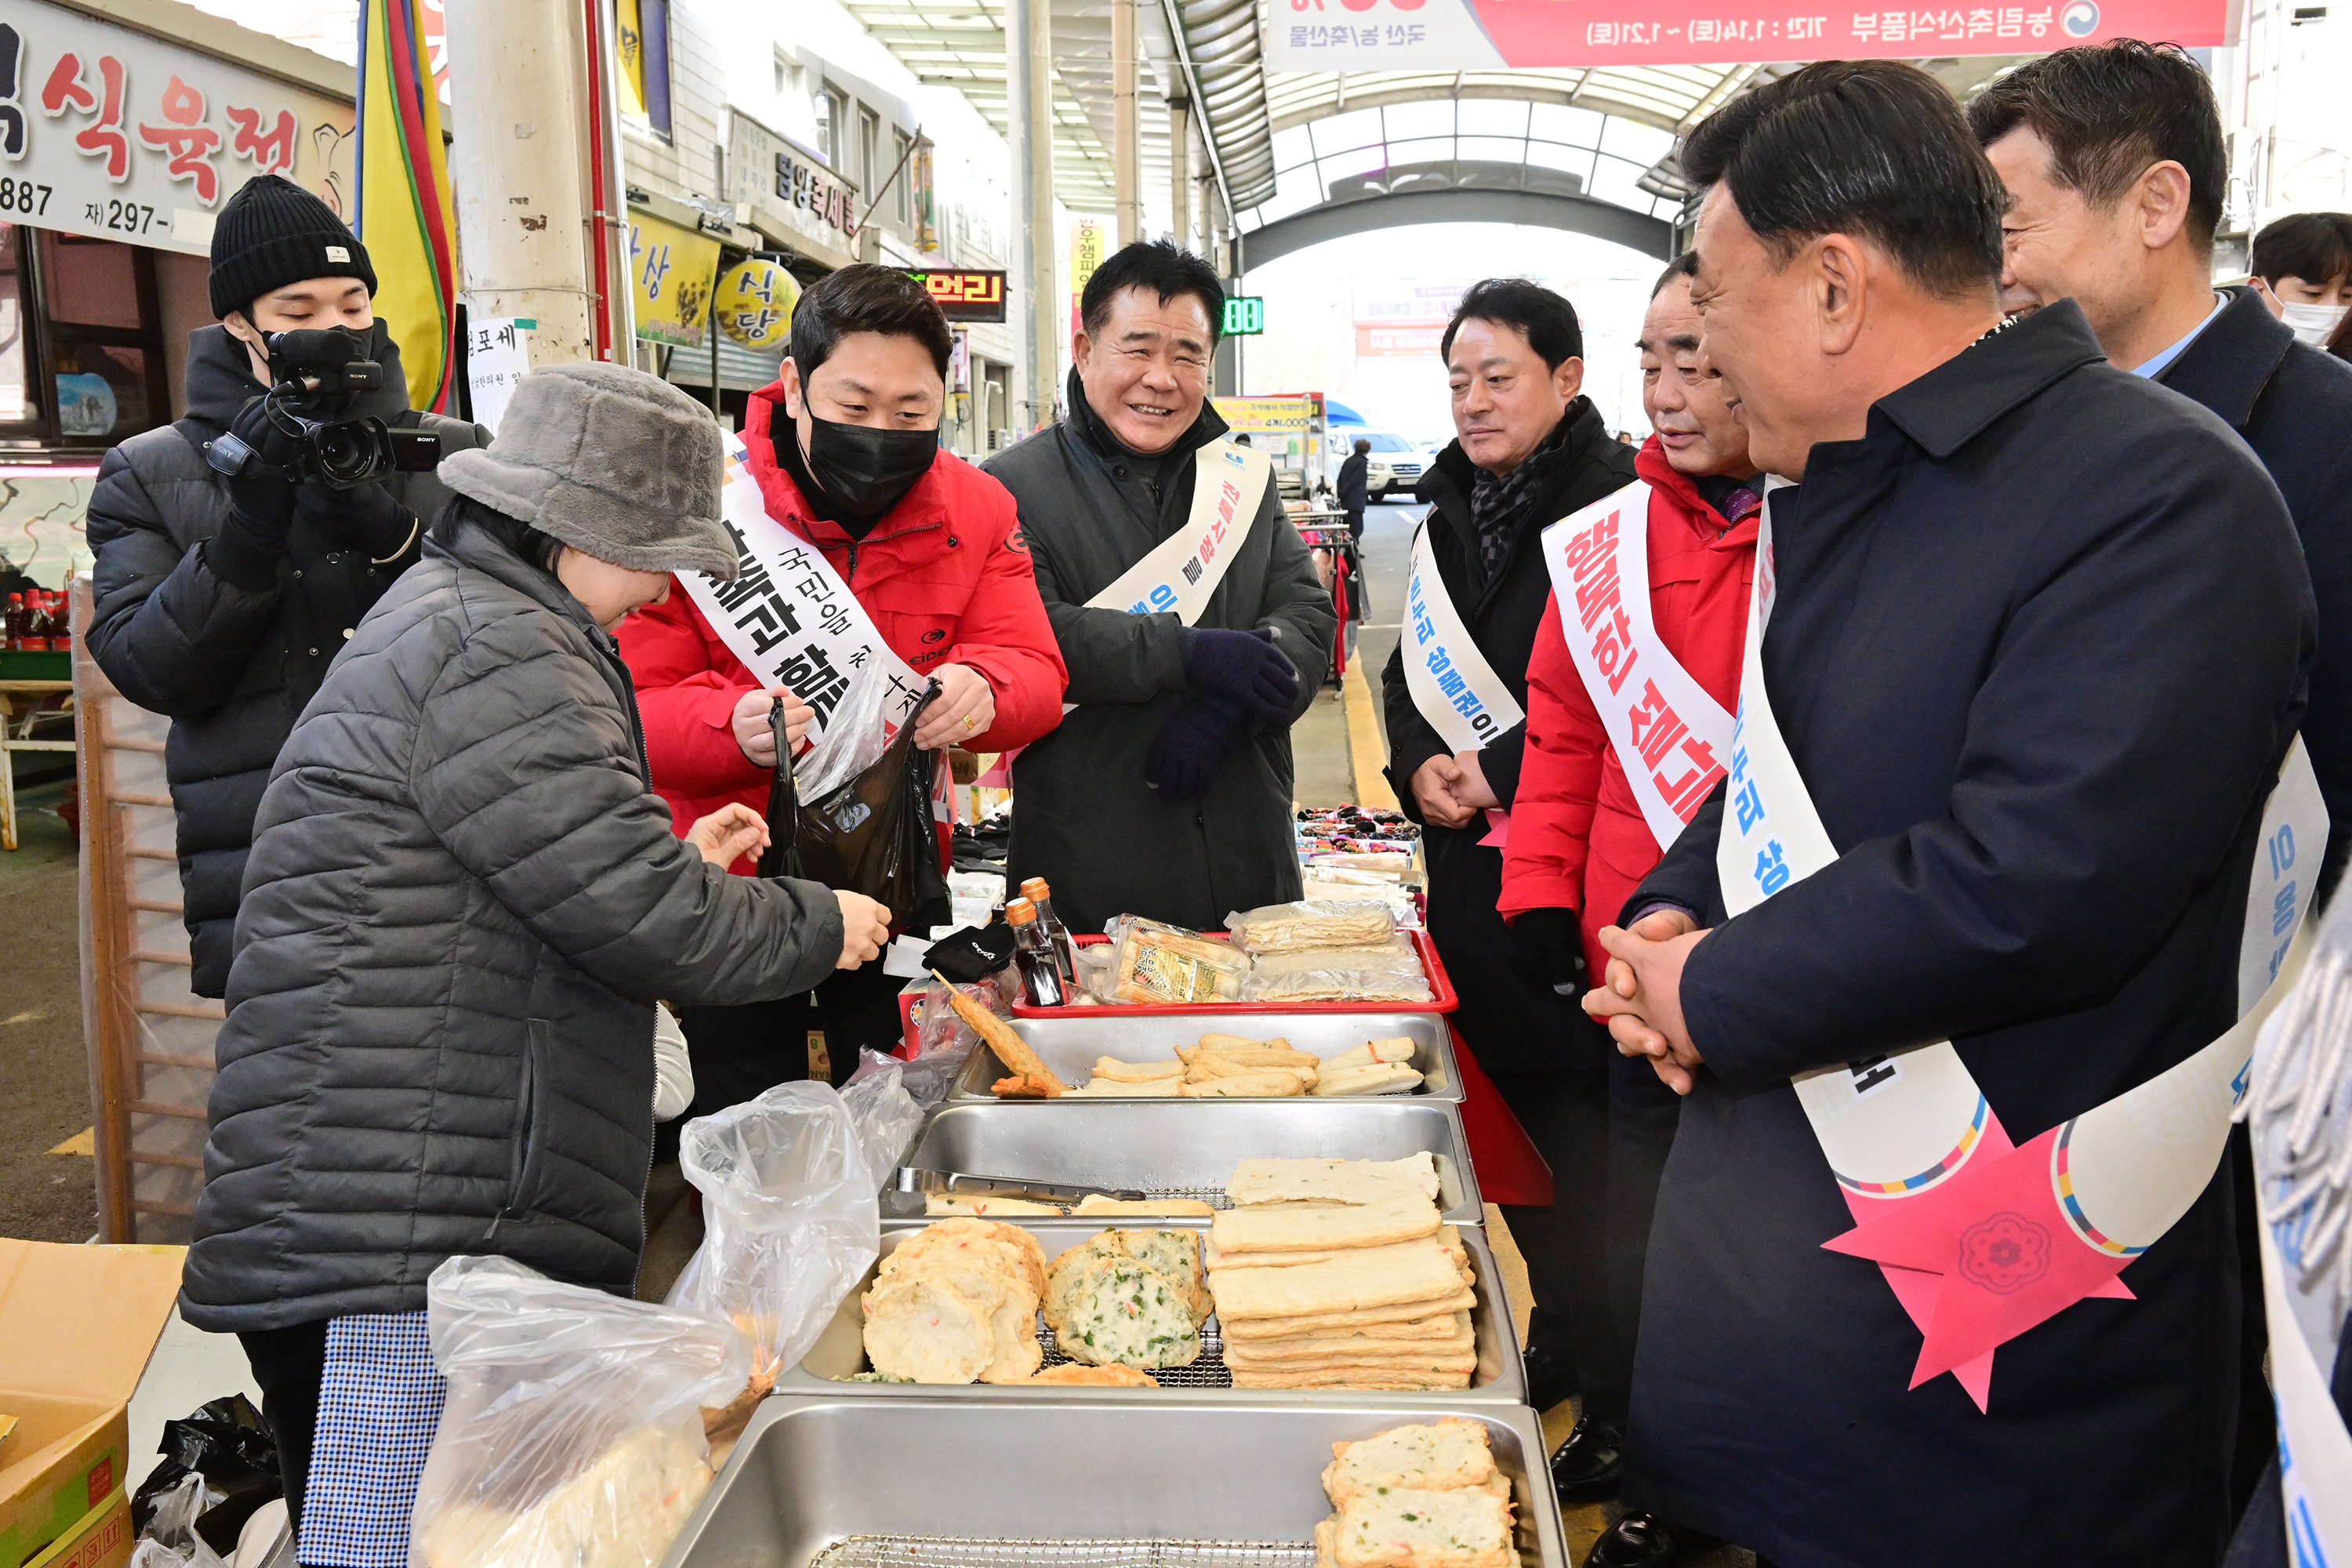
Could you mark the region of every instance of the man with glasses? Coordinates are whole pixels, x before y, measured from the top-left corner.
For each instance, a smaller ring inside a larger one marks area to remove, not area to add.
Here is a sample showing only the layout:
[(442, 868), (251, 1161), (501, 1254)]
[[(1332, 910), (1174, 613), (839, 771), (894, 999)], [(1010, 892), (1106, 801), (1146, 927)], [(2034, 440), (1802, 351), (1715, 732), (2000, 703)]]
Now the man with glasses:
[(1194, 929), (1219, 929), (1229, 911), (1298, 898), (1302, 888), (1290, 814), (1294, 774), (1288, 729), (1314, 699), (1337, 626), (1304, 542), (1285, 517), (1265, 455), (1226, 441), (1227, 426), (1205, 401), (1224, 292), (1208, 263), (1170, 243), (1130, 244), (1094, 272), (1082, 295), (1065, 418), (985, 465), (1013, 495), (1043, 599), (1070, 674), (1064, 722), (1017, 756), (1009, 879), (1045, 877), (1068, 925), (1093, 931), (1117, 914), (1139, 914)]

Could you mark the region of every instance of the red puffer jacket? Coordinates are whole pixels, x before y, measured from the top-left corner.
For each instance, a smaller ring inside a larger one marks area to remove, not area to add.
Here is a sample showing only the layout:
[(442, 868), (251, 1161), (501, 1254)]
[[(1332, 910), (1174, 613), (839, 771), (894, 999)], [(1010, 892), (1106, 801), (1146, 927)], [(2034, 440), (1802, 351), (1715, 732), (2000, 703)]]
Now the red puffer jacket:
[[(874, 621), (888, 647), (919, 673), (950, 662), (968, 665), (989, 680), (996, 704), (993, 724), (963, 742), (971, 751), (1006, 751), (1037, 740), (1059, 721), (1067, 673), (1035, 585), (1030, 557), (1017, 538), (1014, 500), (1000, 483), (944, 449), (925, 476), (862, 541), (854, 542), (835, 523), (817, 519), (777, 460), (769, 433), (771, 417), (783, 419), (779, 385), (752, 394), (744, 438), (749, 462), (772, 517), (823, 551)], [(625, 622), (618, 639), (635, 684), (655, 790), (670, 806), (677, 832), (731, 800), (765, 813), (771, 774), (747, 760), (733, 737), (730, 714), (738, 699), (759, 684), (679, 588)], [(749, 875), (755, 862), (747, 856), (730, 868)]]
[[(1505, 858), (1501, 910), (1507, 919), (1538, 907), (1577, 909), (1588, 963), (1597, 976), (1606, 963), (1596, 933), (1617, 920), (1624, 902), (1662, 856), (1566, 645), (1555, 599), (1533, 646), (1528, 677), (1528, 738)], [(1758, 522), (1753, 514), (1733, 528), (1665, 458), (1654, 436), (1637, 453), (1638, 476), (1651, 487), (1648, 541), (1653, 616), (1663, 645), (1704, 689), (1728, 710), (1737, 702)]]

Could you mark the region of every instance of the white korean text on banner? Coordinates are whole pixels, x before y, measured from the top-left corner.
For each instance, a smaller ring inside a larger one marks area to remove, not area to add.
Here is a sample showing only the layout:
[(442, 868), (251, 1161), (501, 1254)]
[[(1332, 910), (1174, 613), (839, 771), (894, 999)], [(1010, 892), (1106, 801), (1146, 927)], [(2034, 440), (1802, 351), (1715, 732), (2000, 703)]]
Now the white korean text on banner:
[(1402, 631), (1408, 646), (1402, 663), (1408, 689), (1417, 711), (1454, 753), (1480, 749), (1524, 721), (1525, 712), (1476, 645), (1448, 595), (1433, 561), (1425, 523), (1414, 539)]

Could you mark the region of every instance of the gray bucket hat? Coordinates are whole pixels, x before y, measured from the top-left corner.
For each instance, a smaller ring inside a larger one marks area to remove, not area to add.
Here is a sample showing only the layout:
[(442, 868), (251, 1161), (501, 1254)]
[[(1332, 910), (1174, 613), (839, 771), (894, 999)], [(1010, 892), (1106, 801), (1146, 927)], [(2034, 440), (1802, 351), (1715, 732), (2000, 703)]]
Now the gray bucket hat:
[(599, 361), (553, 365), (530, 373), (516, 387), (491, 446), (453, 453), (439, 464), (438, 476), (449, 488), (613, 564), (646, 572), (698, 572), (722, 582), (738, 576), (738, 556), (731, 535), (719, 520), (724, 463), (721, 435), (709, 410), (676, 386), (634, 368)]

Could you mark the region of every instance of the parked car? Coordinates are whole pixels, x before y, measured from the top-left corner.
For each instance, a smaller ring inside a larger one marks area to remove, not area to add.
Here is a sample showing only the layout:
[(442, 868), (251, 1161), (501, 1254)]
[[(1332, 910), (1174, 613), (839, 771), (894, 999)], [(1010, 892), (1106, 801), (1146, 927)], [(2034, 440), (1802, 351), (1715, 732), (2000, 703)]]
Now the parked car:
[(1398, 433), (1363, 426), (1334, 426), (1329, 433), (1335, 468), (1352, 449), (1352, 443), (1360, 437), (1371, 442), (1368, 461), (1367, 491), (1369, 501), (1384, 501), (1393, 497), (1408, 500), (1429, 460), (1414, 444)]

